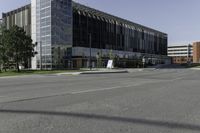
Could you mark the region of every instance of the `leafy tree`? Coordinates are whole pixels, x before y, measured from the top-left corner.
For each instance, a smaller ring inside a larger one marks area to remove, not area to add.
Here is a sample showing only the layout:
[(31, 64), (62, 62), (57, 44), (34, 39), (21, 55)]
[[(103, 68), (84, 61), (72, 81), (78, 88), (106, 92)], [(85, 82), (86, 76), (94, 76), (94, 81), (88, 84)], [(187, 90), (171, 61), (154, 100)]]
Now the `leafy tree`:
[(114, 59), (113, 51), (112, 48), (109, 52), (109, 59), (112, 60)]
[(32, 40), (30, 36), (27, 36), (23, 28), (17, 27), (19, 26), (16, 26), (12, 27), (10, 31), (11, 33), (12, 41), (13, 41), (12, 45), (11, 49), (12, 48), (14, 52), (13, 53), (13, 59), (16, 64), (16, 65), (18, 72), (20, 71), (19, 66), (20, 62), (21, 64), (25, 64), (32, 56), (33, 58), (35, 54), (34, 50), (35, 44), (32, 43)]
[(3, 36), (4, 47), (7, 51), (6, 55), (8, 56), (10, 61), (12, 60), (16, 65), (17, 71), (20, 72), (20, 70), (19, 65), (22, 64), (24, 65), (28, 60), (36, 54), (34, 51), (35, 44), (32, 43), (32, 40), (30, 36), (27, 36), (23, 28), (21, 28), (17, 26), (13, 26), (10, 30), (7, 31), (6, 36)]
[(10, 45), (7, 45), (8, 43), (7, 39), (5, 39), (9, 37), (9, 31), (4, 28), (6, 27), (1, 27), (0, 32), (0, 71), (2, 71), (3, 67), (6, 72), (6, 65), (8, 65), (9, 61), (8, 50), (8, 46)]
[(23, 45), (24, 43), (23, 48), (21, 51), (21, 53), (22, 61), (25, 67), (28, 67), (28, 62), (29, 62), (31, 58), (35, 56), (35, 54), (38, 54), (34, 51), (34, 47), (38, 44), (35, 43), (34, 45), (32, 42), (32, 40), (30, 36), (24, 36), (24, 38)]
[[(0, 72), (2, 72), (3, 63), (2, 60), (2, 55), (1, 57), (2, 51), (2, 46), (3, 48), (2, 39), (2, 34), (1, 32), (0, 34)], [(0, 28), (0, 33), (1, 31), (1, 30)]]

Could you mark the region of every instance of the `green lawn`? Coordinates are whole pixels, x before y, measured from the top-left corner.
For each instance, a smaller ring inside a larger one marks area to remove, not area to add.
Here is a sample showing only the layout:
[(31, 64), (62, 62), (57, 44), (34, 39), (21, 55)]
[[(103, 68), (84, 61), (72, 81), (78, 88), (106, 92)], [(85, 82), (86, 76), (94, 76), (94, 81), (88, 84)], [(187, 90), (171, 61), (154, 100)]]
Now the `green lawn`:
[(200, 68), (200, 64), (189, 64), (191, 65), (187, 64), (182, 64), (182, 66), (184, 66), (186, 68)]
[(18, 73), (19, 72), (14, 71), (0, 72), (0, 77), (7, 76), (15, 76), (26, 75), (41, 74), (54, 74), (58, 73), (73, 72), (79, 72), (84, 70), (41, 70), (43, 71), (39, 70), (22, 70), (22, 71)]
[(194, 68), (200, 68), (200, 64), (199, 66), (195, 66)]

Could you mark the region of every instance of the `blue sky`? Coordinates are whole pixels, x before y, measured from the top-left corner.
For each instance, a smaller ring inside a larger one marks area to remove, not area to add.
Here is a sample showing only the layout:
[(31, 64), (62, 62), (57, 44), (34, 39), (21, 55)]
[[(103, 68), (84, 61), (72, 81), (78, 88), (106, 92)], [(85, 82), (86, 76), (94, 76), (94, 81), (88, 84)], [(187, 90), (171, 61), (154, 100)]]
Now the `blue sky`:
[[(169, 38), (169, 45), (182, 44), (186, 43), (190, 43), (194, 41), (200, 41), (200, 19), (199, 12), (200, 0), (75, 0), (78, 2), (95, 8), (103, 11), (132, 21), (164, 32), (168, 34)], [(5, 12), (28, 3), (30, 3), (30, 0), (0, 0), (0, 13)]]

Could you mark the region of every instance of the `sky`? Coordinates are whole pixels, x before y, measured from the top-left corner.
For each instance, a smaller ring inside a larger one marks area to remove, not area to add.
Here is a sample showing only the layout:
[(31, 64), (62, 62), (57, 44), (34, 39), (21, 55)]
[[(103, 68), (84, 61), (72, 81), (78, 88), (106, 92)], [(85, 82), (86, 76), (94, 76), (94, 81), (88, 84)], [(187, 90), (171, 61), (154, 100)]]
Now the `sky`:
[[(94, 8), (111, 14), (119, 17), (124, 18), (129, 20), (160, 31), (164, 32), (168, 34), (168, 38), (169, 45), (179, 45), (191, 43), (196, 41), (200, 41), (200, 19), (199, 12), (200, 0), (75, 0), (80, 3)], [(0, 0), (0, 13), (9, 11), (16, 8), (24, 5), (30, 3), (30, 0)], [(1, 19), (1, 14), (0, 17)]]

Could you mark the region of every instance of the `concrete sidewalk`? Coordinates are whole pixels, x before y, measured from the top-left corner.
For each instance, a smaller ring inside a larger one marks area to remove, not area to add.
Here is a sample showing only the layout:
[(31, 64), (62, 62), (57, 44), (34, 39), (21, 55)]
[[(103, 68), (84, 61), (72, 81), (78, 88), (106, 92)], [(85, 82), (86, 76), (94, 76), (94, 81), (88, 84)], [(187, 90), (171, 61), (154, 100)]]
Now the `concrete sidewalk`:
[(189, 69), (196, 70), (200, 70), (200, 68), (196, 67), (192, 68)]
[(100, 70), (94, 69), (90, 71), (91, 70), (80, 72), (73, 72), (61, 73), (55, 74), (58, 75), (73, 75), (88, 74), (103, 74), (118, 73), (129, 73), (142, 71), (145, 69), (139, 69), (135, 68), (137, 69), (98, 69)]
[(125, 69), (126, 70), (122, 70), (110, 69), (103, 69), (99, 70), (94, 70), (90, 71), (78, 72), (73, 72), (59, 73), (55, 75), (73, 75), (88, 74), (105, 74), (109, 73), (107, 74), (112, 73), (128, 73), (129, 71)]
[(130, 71), (126, 70), (114, 70), (110, 69), (112, 70), (106, 70), (94, 71), (90, 71), (82, 72), (79, 74), (104, 74), (117, 73), (127, 73)]

